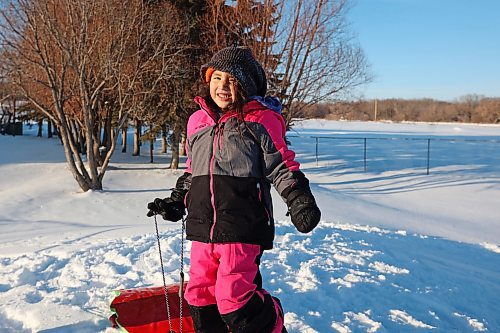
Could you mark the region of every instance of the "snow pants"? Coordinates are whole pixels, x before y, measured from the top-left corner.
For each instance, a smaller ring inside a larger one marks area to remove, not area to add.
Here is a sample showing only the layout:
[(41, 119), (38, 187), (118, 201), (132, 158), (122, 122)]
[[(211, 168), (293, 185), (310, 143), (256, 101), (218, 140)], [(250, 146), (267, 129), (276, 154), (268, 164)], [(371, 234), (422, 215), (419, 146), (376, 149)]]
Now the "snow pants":
[(185, 293), (185, 299), (189, 305), (196, 332), (201, 333), (220, 333), (224, 332), (239, 333), (274, 333), (287, 332), (284, 328), (283, 311), (279, 300), (262, 289), (262, 279), (259, 268), (262, 251), (259, 245), (236, 243), (213, 244), (193, 241), (191, 250), (190, 263), (190, 277)]

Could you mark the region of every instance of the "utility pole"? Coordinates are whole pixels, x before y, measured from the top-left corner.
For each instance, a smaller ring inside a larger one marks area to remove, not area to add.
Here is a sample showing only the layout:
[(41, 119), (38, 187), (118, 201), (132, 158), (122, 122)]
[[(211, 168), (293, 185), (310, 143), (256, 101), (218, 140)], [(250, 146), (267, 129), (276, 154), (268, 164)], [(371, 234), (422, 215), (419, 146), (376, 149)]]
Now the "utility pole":
[(374, 121), (377, 121), (378, 101), (376, 98), (374, 101)]

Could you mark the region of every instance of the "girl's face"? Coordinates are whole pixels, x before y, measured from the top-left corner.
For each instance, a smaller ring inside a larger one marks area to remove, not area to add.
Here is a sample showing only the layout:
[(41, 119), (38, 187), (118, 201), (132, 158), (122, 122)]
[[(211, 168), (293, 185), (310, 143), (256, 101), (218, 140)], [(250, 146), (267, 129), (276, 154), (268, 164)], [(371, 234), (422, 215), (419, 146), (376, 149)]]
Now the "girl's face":
[(214, 102), (224, 111), (230, 109), (236, 100), (237, 87), (238, 85), (237, 80), (229, 73), (216, 70), (213, 73), (210, 79), (209, 88), (210, 86), (210, 95)]

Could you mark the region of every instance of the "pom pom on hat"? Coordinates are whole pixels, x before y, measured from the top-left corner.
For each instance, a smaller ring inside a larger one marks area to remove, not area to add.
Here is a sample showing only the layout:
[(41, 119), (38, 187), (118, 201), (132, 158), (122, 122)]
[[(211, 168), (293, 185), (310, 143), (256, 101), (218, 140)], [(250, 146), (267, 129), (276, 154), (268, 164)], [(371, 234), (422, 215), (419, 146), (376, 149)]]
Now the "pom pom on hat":
[(206, 64), (201, 67), (200, 73), (203, 80), (208, 83), (212, 74), (216, 70), (229, 73), (236, 78), (239, 84), (249, 97), (254, 96), (265, 96), (267, 89), (267, 82), (265, 73), (262, 67), (253, 56), (249, 48), (245, 47), (227, 47), (214, 54), (211, 60)]

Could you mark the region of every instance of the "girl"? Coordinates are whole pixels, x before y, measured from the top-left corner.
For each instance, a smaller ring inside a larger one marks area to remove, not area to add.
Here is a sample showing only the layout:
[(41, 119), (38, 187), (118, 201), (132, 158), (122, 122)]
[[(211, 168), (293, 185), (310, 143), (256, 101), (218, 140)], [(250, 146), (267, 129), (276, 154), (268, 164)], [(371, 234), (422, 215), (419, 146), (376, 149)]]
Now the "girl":
[(310, 190), (308, 181), (299, 168), (299, 163), (294, 160), (295, 155), (285, 144), (285, 123), (280, 113), (281, 105), (275, 98), (265, 97), (267, 86), (265, 72), (247, 47), (228, 47), (216, 53), (209, 62), (201, 67), (201, 76), (209, 86), (209, 96), (194, 98), (200, 109), (189, 118), (187, 129), (187, 171), (177, 180), (176, 187), (169, 198), (155, 200), (148, 204), (148, 217), (159, 213), (165, 220), (176, 221), (181, 219), (187, 206), (187, 239), (192, 241), (189, 278), (185, 294), (197, 332), (268, 333), (285, 332), (282, 307), (279, 301), (263, 289), (259, 265), (263, 251), (273, 247), (274, 225), (270, 189), (271, 183), (288, 205), (292, 221), (298, 230), (305, 233), (312, 231), (320, 219), (320, 211)]

